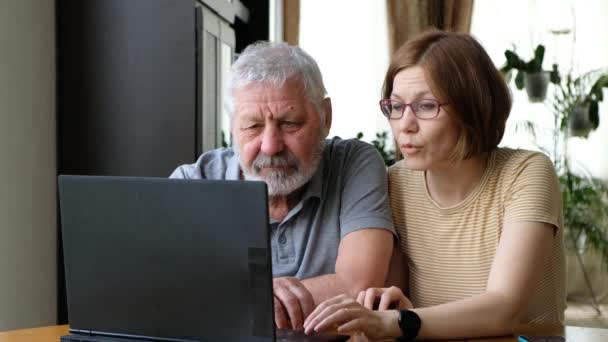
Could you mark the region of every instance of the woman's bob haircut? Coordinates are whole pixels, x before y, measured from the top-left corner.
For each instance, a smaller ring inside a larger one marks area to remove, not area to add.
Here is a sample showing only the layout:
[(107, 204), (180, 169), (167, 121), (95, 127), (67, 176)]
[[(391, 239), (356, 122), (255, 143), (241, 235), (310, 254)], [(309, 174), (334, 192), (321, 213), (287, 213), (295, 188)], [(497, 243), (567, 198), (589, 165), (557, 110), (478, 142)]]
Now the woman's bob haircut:
[(384, 99), (390, 98), (393, 90), (393, 82), (396, 75), (401, 71), (413, 66), (420, 66), (424, 71), (426, 80), (437, 99), (448, 104), (444, 107), (448, 114), (454, 116), (460, 127), (460, 135), (452, 156), (455, 161), (482, 155), (495, 149), (503, 137), (506, 123), (512, 104), (511, 94), (502, 74), (498, 71), (482, 46), (471, 36), (467, 34), (453, 33), (436, 30), (432, 30), (423, 33), (409, 40), (397, 50), (393, 56), (385, 77), (382, 93)]

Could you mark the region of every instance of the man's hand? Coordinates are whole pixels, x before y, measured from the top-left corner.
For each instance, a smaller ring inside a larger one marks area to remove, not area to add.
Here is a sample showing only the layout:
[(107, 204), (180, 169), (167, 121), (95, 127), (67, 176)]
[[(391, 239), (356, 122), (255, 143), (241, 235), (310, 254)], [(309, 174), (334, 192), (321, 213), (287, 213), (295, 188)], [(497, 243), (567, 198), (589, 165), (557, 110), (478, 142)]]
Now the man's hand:
[(315, 308), (313, 296), (305, 286), (297, 279), (293, 277), (281, 277), (273, 279), (275, 322), (278, 328), (290, 328), (294, 330), (302, 330), (304, 321)]

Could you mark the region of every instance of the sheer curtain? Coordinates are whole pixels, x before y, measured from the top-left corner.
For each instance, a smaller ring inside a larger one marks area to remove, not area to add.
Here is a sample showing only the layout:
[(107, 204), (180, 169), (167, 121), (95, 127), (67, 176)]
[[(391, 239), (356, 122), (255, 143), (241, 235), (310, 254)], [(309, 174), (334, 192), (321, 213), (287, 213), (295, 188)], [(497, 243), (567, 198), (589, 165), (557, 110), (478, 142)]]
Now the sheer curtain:
[(358, 132), (364, 133), (363, 140), (370, 141), (375, 138), (376, 131), (391, 130), (381, 114), (378, 105), (384, 74), (388, 66), (389, 56), (388, 39), (385, 2), (365, 0), (307, 0), (301, 2), (300, 15), (300, 46), (314, 57), (319, 64), (329, 94), (333, 104), (333, 120), (330, 136), (337, 135), (343, 138), (354, 138)]
[(299, 41), (300, 17), (300, 0), (283, 0), (283, 40), (291, 45), (298, 45)]
[[(396, 0), (386, 0), (390, 55), (410, 38), (415, 36), (420, 33), (432, 28), (455, 32), (469, 32), (471, 23), (473, 0), (410, 0), (406, 1)], [(395, 160), (401, 159), (401, 154), (399, 149), (395, 147)]]
[(388, 18), (390, 49), (394, 51), (402, 45), (408, 39), (432, 27), (448, 31), (459, 32), (469, 32), (473, 5), (473, 0), (410, 0), (406, 1), (396, 0), (386, 0), (388, 12), (387, 13)]

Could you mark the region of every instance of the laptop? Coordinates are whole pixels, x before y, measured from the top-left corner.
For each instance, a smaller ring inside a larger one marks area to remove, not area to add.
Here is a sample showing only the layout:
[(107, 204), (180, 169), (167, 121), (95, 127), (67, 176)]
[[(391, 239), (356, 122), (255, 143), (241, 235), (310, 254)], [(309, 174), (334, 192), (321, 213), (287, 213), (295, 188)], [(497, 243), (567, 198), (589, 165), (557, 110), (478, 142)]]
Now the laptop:
[(142, 341), (200, 342), (205, 341), (345, 341), (345, 336), (307, 336), (302, 333), (283, 330), (275, 331), (272, 286), (272, 273), (266, 185), (262, 182), (238, 181), (182, 180), (159, 178), (84, 176), (59, 176), (59, 194), (70, 334), (62, 337), (61, 341), (101, 342)]

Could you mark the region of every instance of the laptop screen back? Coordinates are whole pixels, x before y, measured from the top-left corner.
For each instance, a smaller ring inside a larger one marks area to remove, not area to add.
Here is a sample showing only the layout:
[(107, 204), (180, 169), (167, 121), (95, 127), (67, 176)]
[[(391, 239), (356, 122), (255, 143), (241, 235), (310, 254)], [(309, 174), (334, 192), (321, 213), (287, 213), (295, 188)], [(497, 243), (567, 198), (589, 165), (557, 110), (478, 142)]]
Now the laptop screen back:
[(267, 198), (265, 183), (259, 182), (184, 180), (145, 178), (79, 176), (59, 176), (59, 182), (62, 231), (70, 329), (122, 336), (143, 336), (200, 341), (273, 341), (272, 273), (270, 264)]

